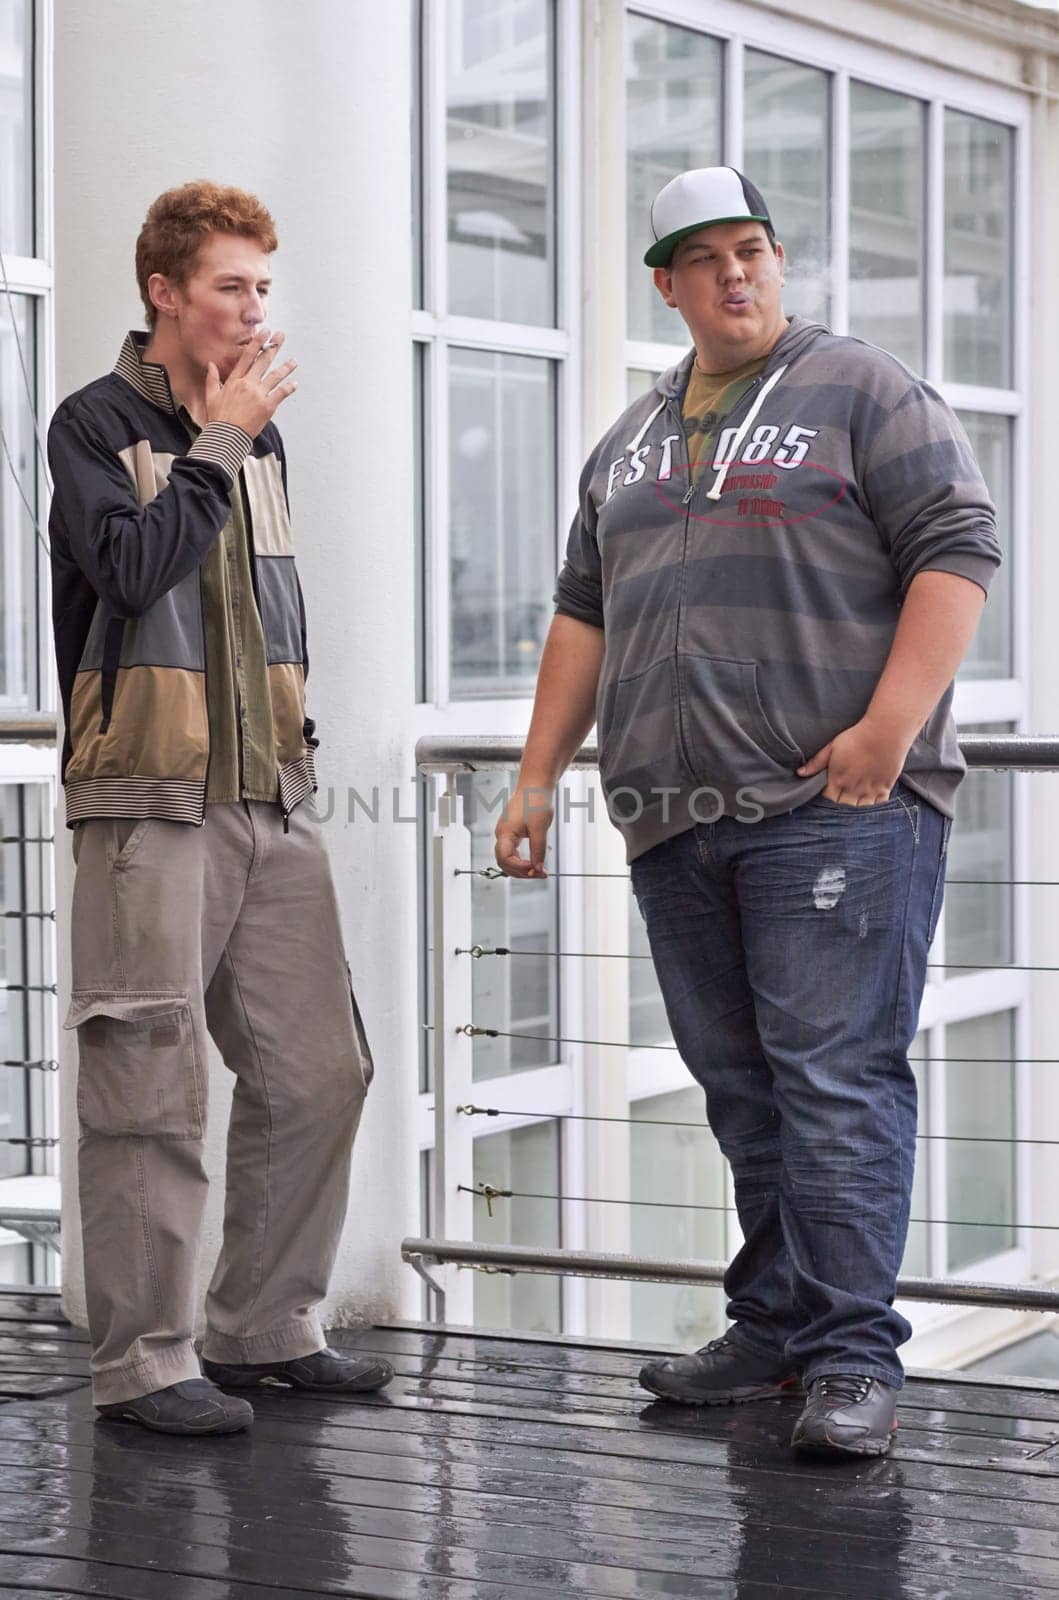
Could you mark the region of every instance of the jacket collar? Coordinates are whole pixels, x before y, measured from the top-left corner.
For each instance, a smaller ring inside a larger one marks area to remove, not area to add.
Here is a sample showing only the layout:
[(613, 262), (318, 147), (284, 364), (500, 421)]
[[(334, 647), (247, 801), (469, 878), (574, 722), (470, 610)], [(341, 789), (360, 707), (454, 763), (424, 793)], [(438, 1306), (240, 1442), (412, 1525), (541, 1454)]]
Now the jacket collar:
[(168, 373), (164, 365), (144, 361), (143, 354), (150, 336), (144, 331), (131, 330), (126, 336), (113, 372), (132, 386), (140, 396), (167, 413), (177, 415), (178, 408), (171, 389)]

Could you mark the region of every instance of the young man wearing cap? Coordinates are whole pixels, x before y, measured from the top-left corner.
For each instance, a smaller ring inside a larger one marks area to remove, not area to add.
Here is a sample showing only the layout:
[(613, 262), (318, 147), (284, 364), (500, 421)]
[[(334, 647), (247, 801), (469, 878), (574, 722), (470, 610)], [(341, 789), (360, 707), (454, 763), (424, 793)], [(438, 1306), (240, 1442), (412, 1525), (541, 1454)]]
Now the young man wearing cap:
[[(72, 998), (66, 1026), (78, 1030), (79, 1184), (94, 1401), (102, 1414), (168, 1433), (220, 1435), (249, 1425), (252, 1407), (218, 1386), (248, 1390), (266, 1382), (312, 1391), (379, 1389), (393, 1374), (388, 1364), (327, 1349), (316, 1309), (326, 1292), (348, 1197), (350, 1156), (373, 1067), (349, 981), (327, 852), (312, 808), (314, 723), (305, 717), (306, 633), (286, 498), (286, 458), (273, 415), (294, 390), (294, 361), (275, 360), (284, 336), (264, 327), (276, 228), (259, 199), (202, 181), (164, 193), (152, 204), (137, 243), (136, 266), (148, 331), (128, 333), (113, 371), (64, 400), (50, 426), (49, 453), (55, 488), (50, 521), (55, 642), (66, 727), (62, 772), (77, 864), (71, 928)], [(222, 1249), (207, 1293), (203, 1368), (193, 1346), (199, 1242), (208, 1182), (203, 1163), (208, 1035), (234, 1075)]]
[(706, 1094), (708, 1120), (732, 1168), (743, 1244), (726, 1274), (730, 1331), (692, 1355), (647, 1364), (640, 1379), (656, 1396), (691, 1404), (728, 1404), (805, 1388), (808, 1394), (791, 1442), (800, 1449), (861, 1456), (888, 1450), (903, 1373), (897, 1350), (911, 1329), (892, 1304), (909, 1216), (916, 1136), (916, 1086), (908, 1059), (941, 901), (954, 795), (965, 771), (951, 713), (953, 678), (973, 635), (1000, 554), (990, 499), (960, 424), (934, 390), (883, 351), (782, 311), (783, 255), (762, 196), (743, 175), (722, 166), (684, 173), (661, 190), (651, 211), (655, 242), (645, 255), (661, 297), (685, 319), (695, 347), (621, 416), (592, 452), (584, 470), (517, 788), (497, 828), (496, 860), (512, 877), (542, 877), (550, 812), (541, 803), (596, 720), (601, 777), (610, 815), (622, 833), (676, 1045)]

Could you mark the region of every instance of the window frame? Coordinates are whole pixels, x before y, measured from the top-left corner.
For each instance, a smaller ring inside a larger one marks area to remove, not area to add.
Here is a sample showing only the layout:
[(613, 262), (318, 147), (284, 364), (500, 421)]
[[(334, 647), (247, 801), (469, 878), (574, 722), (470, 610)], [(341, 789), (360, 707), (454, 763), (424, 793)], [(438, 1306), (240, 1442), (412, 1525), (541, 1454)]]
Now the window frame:
[[(3, 255), (10, 293), (30, 298), (34, 322), (35, 421), (42, 442), (55, 405), (55, 269), (53, 63), (54, 18), (53, 0), (31, 0), (32, 52), (32, 98), (34, 255)], [(26, 921), (27, 983), (53, 984), (56, 973), (55, 923), (48, 915), (56, 906), (55, 857), (52, 845), (21, 846), (26, 903), (19, 909), (45, 914)], [(26, 704), (0, 701), (0, 714), (24, 710), (48, 713), (57, 711), (57, 678), (51, 639), (49, 565), (40, 543), (21, 523), (17, 537), (32, 540), (36, 599), (32, 644), (25, 663), (28, 696)], [(56, 746), (0, 743), (0, 783), (27, 789), (24, 814), (38, 819), (37, 835), (47, 838), (54, 832), (58, 791), (58, 750)], [(27, 1073), (26, 1134), (31, 1137), (56, 1137), (59, 1125), (58, 1074)], [(25, 1174), (4, 1181), (4, 1200), (15, 1204), (18, 1184), (34, 1185), (33, 1198), (22, 1203), (41, 1206), (41, 1179), (45, 1180), (48, 1204), (59, 1208), (58, 1149), (28, 1148)], [(26, 1030), (32, 1058), (54, 1059), (58, 1054), (57, 1007), (54, 996), (45, 991), (39, 1013), (30, 1012)], [(33, 1285), (59, 1282), (59, 1256), (38, 1245), (29, 1246)], [(46, 542), (49, 481), (35, 441), (35, 482), (38, 525)], [(18, 1235), (0, 1230), (0, 1244), (23, 1244)], [(33, 850), (40, 850), (39, 872), (33, 872)], [(6, 303), (0, 307), (0, 317), (10, 314)], [(7, 300), (0, 282), (0, 298)]]
[[(521, 740), (528, 726), (534, 685), (502, 695), (454, 699), (450, 673), (448, 508), (449, 504), (449, 355), (454, 348), (536, 357), (550, 361), (555, 402), (551, 447), (555, 464), (554, 558), (558, 570), (576, 503), (576, 488), (582, 462), (581, 289), (581, 18), (578, 0), (553, 0), (552, 54), (555, 112), (553, 167), (555, 242), (555, 327), (527, 325), (450, 315), (447, 311), (446, 8), (419, 1), (417, 29), (421, 44), (419, 146), (412, 157), (419, 162), (420, 181), (412, 189), (421, 196), (422, 305), (410, 311), (412, 350), (422, 375), (420, 410), (414, 424), (420, 429), (423, 489), (423, 604), (421, 612), (423, 665), (413, 717), (414, 737), (484, 735)], [(542, 1123), (543, 1117), (519, 1116), (518, 1109), (531, 1107), (555, 1119), (579, 1111), (581, 1046), (562, 1044), (555, 1063), (476, 1083), (475, 1100), (499, 1108), (500, 1115), (475, 1119), (474, 1135), (484, 1137)], [(583, 1194), (583, 1140), (569, 1136), (569, 1124), (559, 1123), (560, 1237), (566, 1247), (580, 1248), (585, 1237), (583, 1207), (565, 1197)], [(580, 1015), (584, 962), (559, 961), (559, 1033), (578, 1032), (563, 1021)], [(558, 898), (559, 935), (576, 950), (580, 916), (575, 879), (561, 879)], [(565, 1330), (584, 1325), (585, 1285), (579, 1280), (560, 1280), (561, 1327)], [(417, 1126), (422, 1169), (434, 1147), (433, 1092), (419, 1091)], [(565, 870), (582, 870), (582, 832), (575, 812), (572, 826), (558, 819)], [(420, 903), (426, 906), (430, 851), (420, 851)]]

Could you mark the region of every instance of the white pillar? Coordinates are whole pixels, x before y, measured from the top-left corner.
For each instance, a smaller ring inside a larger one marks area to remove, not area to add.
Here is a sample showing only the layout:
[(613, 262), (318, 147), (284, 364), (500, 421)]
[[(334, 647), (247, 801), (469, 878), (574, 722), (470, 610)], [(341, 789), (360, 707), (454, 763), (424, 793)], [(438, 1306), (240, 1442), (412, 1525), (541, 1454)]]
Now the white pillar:
[[(188, 0), (176, 9), (143, 5), (137, 0), (83, 0), (55, 8), (57, 394), (61, 397), (111, 368), (127, 328), (144, 326), (132, 265), (135, 239), (150, 201), (164, 189), (201, 176), (256, 192), (276, 217), (281, 244), (274, 260), (274, 319), (300, 363), (298, 395), (283, 408), (295, 540), (309, 617), (309, 710), (318, 722), (321, 810), (334, 789), (335, 812), (325, 827), (342, 905), (348, 952), (376, 1061), (376, 1076), (359, 1136), (349, 1214), (327, 1312), (337, 1321), (418, 1313), (417, 1282), (398, 1257), (401, 1237), (418, 1232), (415, 1121), (417, 1034), (416, 828), (393, 820), (392, 793), (401, 791), (401, 815), (411, 815), (414, 678), (409, 124), (410, 46), (406, 6), (380, 13), (368, 0), (316, 0), (309, 6), (230, 0), (223, 6)], [(66, 1310), (77, 1321), (84, 1313), (77, 1204), (73, 1049), (64, 1039), (63, 1171)], [(211, 1062), (212, 1113), (208, 1157), (214, 1183), (204, 1242), (204, 1278), (218, 1247), (229, 1083), (217, 1058)], [(71, 856), (61, 837), (58, 855), (61, 1006), (65, 1001)], [(380, 787), (381, 821), (348, 820), (347, 790), (368, 794)]]

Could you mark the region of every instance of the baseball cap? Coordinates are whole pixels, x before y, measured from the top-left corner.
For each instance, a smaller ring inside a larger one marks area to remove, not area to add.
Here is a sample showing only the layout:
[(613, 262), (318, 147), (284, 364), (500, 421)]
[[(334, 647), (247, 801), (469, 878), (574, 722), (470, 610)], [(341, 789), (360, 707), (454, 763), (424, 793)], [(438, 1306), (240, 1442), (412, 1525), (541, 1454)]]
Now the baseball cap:
[(660, 190), (651, 207), (651, 223), (655, 241), (644, 256), (645, 263), (652, 267), (668, 267), (677, 242), (701, 228), (715, 223), (754, 220), (772, 227), (770, 215), (761, 193), (743, 174), (728, 165), (688, 170), (674, 178)]

